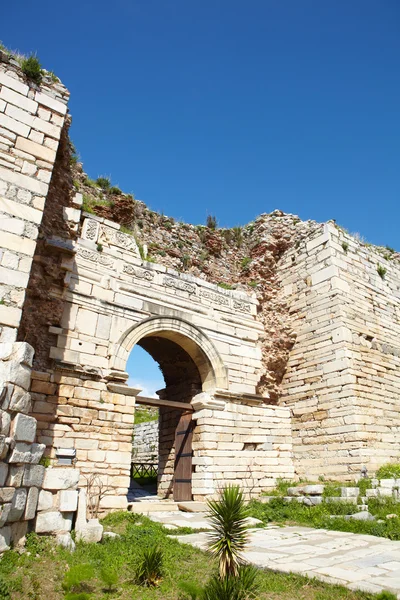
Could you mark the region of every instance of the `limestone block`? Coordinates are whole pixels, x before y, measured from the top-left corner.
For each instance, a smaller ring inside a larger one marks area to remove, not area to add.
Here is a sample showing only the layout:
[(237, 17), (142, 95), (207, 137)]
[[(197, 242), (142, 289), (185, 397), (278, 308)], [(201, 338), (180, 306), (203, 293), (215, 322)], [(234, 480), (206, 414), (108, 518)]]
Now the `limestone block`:
[(360, 492), (358, 487), (341, 487), (341, 497), (346, 498), (356, 498), (358, 497)]
[(45, 467), (41, 465), (26, 465), (23, 480), (23, 485), (27, 487), (35, 486), (40, 488), (42, 486), (45, 474)]
[(49, 512), (39, 512), (36, 517), (35, 532), (38, 533), (56, 533), (67, 532), (71, 530), (72, 526), (72, 522), (73, 514), (66, 513), (65, 512), (63, 516), (59, 511), (53, 511)]
[[(11, 419), (10, 415), (6, 411), (0, 410), (0, 435), (3, 435), (8, 436), (10, 429)], [(4, 386), (4, 397), (8, 390)], [(0, 400), (1, 402), (2, 395), (0, 391)]]
[(42, 456), (45, 449), (45, 444), (28, 444), (21, 442), (17, 442), (14, 449), (11, 454), (8, 460), (9, 463), (17, 463), (38, 464)]
[(74, 512), (77, 510), (78, 500), (78, 490), (61, 490), (59, 498), (59, 510), (62, 512)]
[(381, 479), (380, 482), (380, 487), (385, 488), (394, 489), (392, 488), (396, 486), (396, 479), (392, 478), (388, 478), (390, 479)]
[[(31, 408), (31, 398), (30, 393), (23, 388), (18, 385), (14, 385), (13, 389), (8, 407), (9, 410), (12, 411), (25, 414), (29, 412)], [(26, 385), (29, 385), (27, 381), (28, 377), (26, 374)], [(27, 369), (27, 367), (23, 367)]]
[(16, 134), (24, 136), (28, 136), (30, 127), (8, 116), (3, 113), (0, 113), (0, 126)]
[(378, 489), (374, 488), (376, 489), (367, 489), (365, 493), (367, 498), (376, 497), (378, 496)]
[(12, 487), (4, 487), (0, 488), (0, 503), (4, 503), (11, 502), (13, 498), (15, 489)]
[(20, 520), (24, 512), (27, 498), (27, 490), (24, 488), (18, 488), (15, 492), (11, 504), (11, 508), (8, 517), (8, 522), (14, 522)]
[(91, 519), (81, 528), (76, 527), (76, 537), (77, 541), (84, 541), (88, 543), (96, 543), (101, 541), (103, 534), (103, 526), (99, 523), (98, 519)]
[(7, 476), (8, 472), (8, 465), (2, 462), (0, 462), (0, 489), (3, 485), (4, 486)]
[(0, 527), (3, 527), (6, 522), (7, 522), (10, 510), (11, 510), (11, 503), (7, 503), (0, 506)]
[(27, 96), (28, 95), (29, 87), (25, 84), (14, 78), (9, 76), (5, 72), (0, 72), (0, 84), (17, 92), (22, 95)]
[(6, 482), (6, 485), (14, 488), (22, 486), (23, 475), (25, 470), (24, 464), (19, 466), (10, 466)]
[(38, 503), (38, 511), (42, 511), (49, 510), (53, 508), (53, 499), (54, 497), (52, 493), (48, 491), (42, 490), (41, 490), (39, 494)]
[(31, 379), (31, 371), (29, 367), (25, 365), (20, 364), (16, 361), (11, 360), (0, 363), (0, 377), (5, 381), (12, 383), (21, 387), (25, 390), (28, 390), (30, 385)]
[(24, 520), (29, 520), (35, 518), (36, 512), (38, 501), (39, 489), (36, 487), (31, 487), (29, 490), (25, 509)]
[(35, 115), (38, 107), (38, 103), (17, 92), (13, 90), (8, 89), (7, 87), (3, 86), (0, 93), (0, 98), (7, 102), (28, 112)]
[(36, 91), (35, 94), (35, 100), (41, 105), (53, 110), (61, 115), (65, 115), (67, 110), (67, 106), (61, 102), (46, 94), (45, 93)]
[(79, 481), (80, 473), (79, 469), (69, 468), (65, 468), (61, 467), (59, 468), (47, 468), (45, 474), (43, 485), (43, 489), (48, 490), (64, 490), (76, 487)]
[(18, 136), (16, 142), (16, 148), (34, 156), (37, 158), (40, 158), (48, 162), (53, 163), (55, 159), (55, 151), (47, 147), (20, 136)]
[(11, 530), (10, 526), (7, 526), (0, 529), (0, 553), (10, 549), (11, 535)]
[(75, 543), (72, 538), (70, 533), (68, 532), (69, 533), (64, 533), (56, 535), (56, 543), (71, 552), (74, 552), (76, 547)]
[(77, 223), (79, 223), (81, 214), (81, 210), (71, 207), (64, 207), (63, 210), (63, 219), (66, 221), (71, 221)]
[(35, 418), (20, 413), (13, 419), (11, 429), (12, 435), (17, 442), (19, 441), (32, 443), (34, 441), (36, 433), (37, 422)]

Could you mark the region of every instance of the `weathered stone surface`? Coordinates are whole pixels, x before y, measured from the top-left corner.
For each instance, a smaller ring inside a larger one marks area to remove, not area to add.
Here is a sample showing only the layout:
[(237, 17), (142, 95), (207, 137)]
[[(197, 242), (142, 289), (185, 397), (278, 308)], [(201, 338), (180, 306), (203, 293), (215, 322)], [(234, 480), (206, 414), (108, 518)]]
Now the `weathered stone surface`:
[(59, 510), (62, 512), (74, 512), (77, 510), (78, 502), (78, 490), (62, 490), (59, 495)]
[(4, 487), (0, 488), (0, 503), (2, 503), (11, 502), (13, 498), (15, 490), (13, 487)]
[(3, 527), (6, 522), (8, 521), (8, 517), (11, 509), (11, 503), (5, 503), (7, 504), (2, 504), (0, 507), (0, 527)]
[(25, 520), (29, 520), (33, 519), (36, 515), (36, 511), (38, 502), (39, 489), (36, 487), (30, 487), (28, 493), (24, 517)]
[(5, 552), (3, 551), (9, 550), (10, 546), (11, 536), (11, 530), (10, 526), (7, 526), (0, 529), (0, 552)]
[(53, 511), (51, 512), (40, 512), (37, 514), (35, 528), (36, 533), (56, 533), (67, 532), (71, 530), (72, 524), (72, 514), (64, 513), (63, 515), (57, 511)]
[(80, 473), (78, 469), (70, 468), (61, 468), (47, 468), (45, 474), (43, 485), (43, 489), (48, 490), (65, 490), (76, 487), (79, 481)]
[(24, 488), (20, 488), (15, 491), (11, 504), (11, 508), (8, 517), (8, 522), (13, 522), (17, 521), (21, 519), (23, 515), (26, 503), (27, 497), (27, 490)]
[(356, 498), (360, 495), (360, 491), (358, 487), (341, 487), (341, 496), (344, 498)]
[(20, 441), (24, 442), (33, 443), (35, 438), (36, 432), (37, 422), (35, 418), (20, 413), (15, 416), (12, 422), (12, 428), (11, 426), (12, 435), (16, 441)]
[(0, 488), (5, 485), (6, 477), (7, 479), (8, 469), (8, 465), (4, 463), (1, 462), (0, 465)]
[(76, 547), (75, 543), (72, 538), (70, 533), (64, 533), (62, 534), (58, 534), (56, 537), (57, 544), (70, 551), (70, 552), (74, 552)]
[(23, 465), (16, 466), (11, 464), (8, 471), (8, 475), (6, 481), (6, 485), (14, 488), (22, 486), (23, 477), (25, 466)]
[(45, 444), (29, 444), (21, 442), (17, 442), (15, 447), (10, 456), (8, 460), (9, 463), (18, 463), (37, 464), (40, 460), (42, 456), (45, 449)]
[(45, 474), (45, 467), (41, 465), (26, 465), (23, 480), (23, 485), (27, 487), (34, 486), (39, 488), (42, 486)]
[(42, 511), (49, 510), (53, 508), (53, 495), (50, 491), (41, 490), (39, 494), (38, 505), (38, 511)]
[(79, 541), (84, 541), (88, 543), (96, 543), (101, 541), (103, 533), (103, 526), (99, 523), (98, 519), (90, 519), (83, 528), (76, 528), (76, 539)]

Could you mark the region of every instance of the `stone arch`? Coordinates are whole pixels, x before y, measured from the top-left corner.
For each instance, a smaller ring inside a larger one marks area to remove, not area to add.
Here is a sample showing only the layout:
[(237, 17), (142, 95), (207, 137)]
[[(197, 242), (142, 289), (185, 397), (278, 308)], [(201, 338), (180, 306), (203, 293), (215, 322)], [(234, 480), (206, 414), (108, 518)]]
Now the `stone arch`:
[(197, 327), (181, 318), (173, 317), (151, 317), (133, 326), (124, 333), (116, 345), (116, 350), (111, 360), (111, 368), (124, 371), (131, 350), (140, 340), (154, 336), (167, 339), (181, 347), (190, 356), (200, 373), (203, 391), (213, 392), (216, 388), (223, 389), (228, 389), (228, 381), (227, 370), (216, 348), (208, 336)]

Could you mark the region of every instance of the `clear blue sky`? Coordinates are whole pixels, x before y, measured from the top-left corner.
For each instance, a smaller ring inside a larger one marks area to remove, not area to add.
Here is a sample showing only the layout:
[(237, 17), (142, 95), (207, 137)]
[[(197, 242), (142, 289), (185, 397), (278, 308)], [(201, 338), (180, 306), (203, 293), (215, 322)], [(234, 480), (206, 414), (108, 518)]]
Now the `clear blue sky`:
[(22, 1), (3, 3), (0, 38), (6, 45), (26, 52), (36, 50), (44, 66), (55, 71), (71, 91), (72, 137), (91, 177), (109, 173), (115, 183), (155, 209), (189, 222), (203, 223), (209, 212), (216, 214), (221, 225), (231, 226), (251, 221), (257, 214), (277, 208), (321, 221), (333, 218), (353, 232), (358, 231), (370, 241), (399, 248), (400, 144), (400, 1), (394, 0), (138, 0), (43, 2)]
[[(111, 175), (113, 182), (147, 203), (153, 209), (192, 223), (204, 223), (207, 213), (216, 214), (221, 226), (231, 226), (248, 222), (260, 213), (277, 208), (320, 221), (333, 218), (352, 232), (359, 232), (370, 242), (400, 248), (399, 236), (400, 218), (400, 1), (396, 0), (128, 0), (65, 2), (21, 0), (2, 4), (0, 37), (7, 46), (26, 52), (36, 51), (44, 67), (54, 71), (71, 91), (72, 136), (90, 176)], [(137, 347), (128, 364), (133, 379), (153, 390), (163, 385), (158, 371)]]

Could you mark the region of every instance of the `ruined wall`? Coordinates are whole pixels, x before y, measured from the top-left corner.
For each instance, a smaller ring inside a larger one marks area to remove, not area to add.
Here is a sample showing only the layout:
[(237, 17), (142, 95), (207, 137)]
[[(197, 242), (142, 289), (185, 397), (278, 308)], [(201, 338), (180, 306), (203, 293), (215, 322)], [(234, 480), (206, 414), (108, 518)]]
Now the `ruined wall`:
[[(290, 407), (292, 416), (294, 461), (297, 475), (315, 478), (322, 473), (328, 478), (354, 479), (364, 464), (373, 472), (383, 463), (399, 458), (399, 414), (397, 408), (400, 385), (398, 370), (400, 353), (397, 339), (399, 328), (399, 290), (400, 272), (399, 263), (394, 254), (362, 244), (332, 224), (326, 224), (323, 234), (290, 251), (282, 264), (281, 273), (282, 292), (289, 306), (297, 339), (291, 353), (283, 385), (282, 405)], [(377, 271), (378, 265), (384, 266), (388, 271), (382, 280)]]
[(51, 83), (46, 81), (39, 87), (26, 80), (17, 64), (12, 61), (0, 63), (0, 271), (0, 342), (12, 342), (16, 340), (17, 330), (20, 324), (23, 305), (40, 225), (62, 128), (64, 123), (67, 108), (68, 92), (60, 83)]

